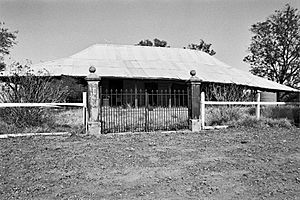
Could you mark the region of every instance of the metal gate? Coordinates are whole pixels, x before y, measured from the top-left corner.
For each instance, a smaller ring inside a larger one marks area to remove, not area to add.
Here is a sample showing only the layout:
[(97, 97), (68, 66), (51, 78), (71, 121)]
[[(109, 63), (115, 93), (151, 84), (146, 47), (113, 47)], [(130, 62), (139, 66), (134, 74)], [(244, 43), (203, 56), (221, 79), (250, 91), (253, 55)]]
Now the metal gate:
[(155, 90), (150, 91), (144, 90), (107, 90), (103, 91), (100, 87), (100, 113), (99, 113), (101, 124), (101, 132), (104, 133), (129, 132), (156, 131), (154, 130), (175, 130), (188, 128), (188, 103), (189, 95), (187, 90)]

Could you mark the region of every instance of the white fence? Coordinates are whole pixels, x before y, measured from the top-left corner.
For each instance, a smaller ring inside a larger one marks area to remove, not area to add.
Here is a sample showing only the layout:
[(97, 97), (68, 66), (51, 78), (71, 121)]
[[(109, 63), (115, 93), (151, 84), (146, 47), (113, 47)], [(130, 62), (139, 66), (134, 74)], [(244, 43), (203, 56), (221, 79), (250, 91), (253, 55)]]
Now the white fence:
[[(203, 91), (201, 94), (201, 125), (202, 129), (209, 129), (213, 127), (209, 126), (205, 126), (205, 106), (208, 105), (255, 105), (256, 107), (256, 117), (259, 121), (261, 113), (261, 105), (299, 105), (300, 107), (300, 102), (261, 102), (260, 99), (260, 93), (258, 93), (257, 97), (257, 101), (253, 102), (228, 102), (210, 101), (206, 101), (205, 98), (205, 94)], [(82, 122), (87, 132), (87, 93), (83, 91), (83, 102), (81, 103), (0, 103), (0, 108), (15, 107), (82, 107)]]
[(260, 109), (261, 105), (300, 105), (300, 102), (261, 102), (260, 99), (260, 93), (257, 94), (257, 101), (255, 102), (228, 102), (210, 101), (206, 101), (205, 98), (205, 94), (203, 91), (201, 94), (201, 125), (202, 129), (209, 129), (213, 127), (209, 126), (205, 126), (205, 105), (256, 105), (256, 119), (259, 120), (260, 118), (261, 113)]
[(58, 107), (56, 108), (63, 107), (82, 107), (82, 122), (86, 130), (87, 128), (87, 93), (85, 92), (83, 92), (83, 102), (81, 103), (0, 103), (0, 108), (17, 107)]

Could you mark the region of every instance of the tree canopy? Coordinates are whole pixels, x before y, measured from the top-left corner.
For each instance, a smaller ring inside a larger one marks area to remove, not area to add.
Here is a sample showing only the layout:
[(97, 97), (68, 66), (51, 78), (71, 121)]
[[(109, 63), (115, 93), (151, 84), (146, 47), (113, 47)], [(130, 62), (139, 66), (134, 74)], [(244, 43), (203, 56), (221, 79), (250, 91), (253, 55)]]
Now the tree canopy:
[(250, 46), (248, 49), (250, 53), (244, 59), (245, 62), (249, 63), (251, 67), (250, 72), (258, 76), (266, 78), (273, 81), (293, 87), (299, 87), (300, 79), (300, 15), (297, 9), (293, 8), (288, 4), (281, 10), (277, 10), (264, 21), (252, 25), (250, 30), (253, 34)]
[(10, 53), (10, 49), (16, 44), (16, 39), (17, 31), (9, 31), (8, 28), (4, 27), (5, 23), (1, 23), (0, 21), (0, 71), (2, 71), (5, 66), (4, 61), (4, 56), (8, 55)]
[[(184, 49), (190, 49), (195, 50), (202, 51), (209, 54), (211, 56), (216, 54), (216, 53), (211, 47), (212, 44), (209, 44), (205, 42), (201, 38), (199, 44), (192, 44), (194, 43), (189, 44), (186, 48), (185, 46)], [(153, 41), (152, 43), (152, 41), (148, 39), (142, 40), (137, 44), (135, 45), (144, 46), (163, 47), (171, 47), (169, 46), (168, 46), (166, 41), (155, 38)]]
[(212, 56), (216, 54), (216, 53), (212, 48), (211, 50), (211, 46), (212, 44), (205, 43), (204, 40), (200, 39), (200, 40), (199, 44), (193, 44), (193, 43), (188, 45), (187, 47), (183, 47), (189, 49), (202, 51), (206, 53), (207, 53)]
[(160, 40), (156, 38), (153, 40), (153, 42), (147, 39), (146, 40), (142, 40), (137, 44), (136, 45), (143, 46), (147, 46), (162, 47), (170, 47), (168, 46), (167, 46), (167, 42), (163, 40)]

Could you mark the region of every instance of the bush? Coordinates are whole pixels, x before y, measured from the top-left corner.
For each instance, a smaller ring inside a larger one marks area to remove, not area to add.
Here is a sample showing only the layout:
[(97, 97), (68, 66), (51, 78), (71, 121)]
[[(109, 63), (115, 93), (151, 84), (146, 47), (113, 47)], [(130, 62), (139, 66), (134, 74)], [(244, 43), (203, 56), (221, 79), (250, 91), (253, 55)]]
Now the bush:
[(0, 121), (0, 134), (15, 133), (19, 132), (18, 131), (18, 130), (13, 124), (9, 125), (6, 123), (2, 121)]
[(294, 128), (293, 124), (287, 119), (278, 119), (266, 118), (262, 118), (259, 120), (257, 120), (255, 116), (249, 116), (249, 117), (242, 119), (230, 124), (231, 127), (239, 127), (258, 128), (264, 128), (268, 127), (283, 128), (287, 128), (289, 129)]
[(47, 112), (49, 116), (49, 118), (36, 126), (18, 127), (13, 123), (9, 124), (5, 122), (0, 120), (0, 134), (6, 134), (23, 133), (27, 133), (50, 132), (62, 132), (79, 133), (83, 133), (85, 132), (85, 128), (82, 123), (82, 109), (74, 108), (76, 109), (49, 109)]
[(298, 125), (299, 123), (300, 107), (292, 106), (267, 106), (262, 109), (261, 115), (266, 118), (279, 119), (285, 119), (285, 118), (291, 121), (294, 125)]
[(289, 120), (285, 118), (278, 119), (264, 118), (266, 119), (262, 119), (262, 120), (266, 125), (270, 127), (285, 128), (292, 128), (294, 127), (290, 120)]
[[(214, 106), (206, 108), (206, 117), (205, 121), (207, 126), (222, 125), (228, 125), (232, 127), (257, 127), (255, 128), (271, 127), (292, 128), (297, 122), (297, 118), (299, 121), (299, 108), (290, 106), (291, 107), (267, 107), (262, 110), (262, 118), (259, 120), (256, 119), (255, 113), (256, 107), (228, 106)], [(291, 117), (285, 117), (289, 115)]]
[[(22, 65), (18, 63), (13, 63), (11, 67), (11, 74), (4, 80), (5, 84), (4, 87), (6, 88), (1, 93), (0, 97), (0, 101), (4, 102), (15, 103), (42, 103), (61, 102), (65, 102), (68, 94), (68, 89), (58, 82), (53, 80), (53, 78), (45, 71), (34, 72), (26, 65)], [(11, 108), (6, 108), (0, 109), (0, 116), (3, 121), (9, 125), (14, 124), (18, 128), (26, 128), (36, 126), (41, 126), (45, 123), (53, 123), (51, 119), (52, 119), (47, 108), (25, 108), (13, 107)]]
[(212, 126), (215, 125), (224, 125), (237, 120), (247, 118), (249, 115), (249, 108), (245, 107), (233, 106), (214, 106), (210, 107), (207, 107), (206, 110), (206, 117), (205, 122), (206, 120), (206, 125)]

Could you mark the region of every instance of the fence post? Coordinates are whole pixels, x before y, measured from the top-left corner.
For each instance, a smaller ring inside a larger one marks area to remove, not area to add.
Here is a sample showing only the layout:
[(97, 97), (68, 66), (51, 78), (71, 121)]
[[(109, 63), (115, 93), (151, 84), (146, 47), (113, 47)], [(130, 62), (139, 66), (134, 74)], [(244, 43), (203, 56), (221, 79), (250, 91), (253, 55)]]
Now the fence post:
[(196, 72), (195, 70), (191, 70), (190, 73), (191, 77), (188, 81), (189, 91), (190, 93), (189, 98), (190, 96), (189, 103), (189, 107), (188, 109), (189, 113), (190, 125), (190, 129), (193, 131), (197, 131), (201, 130), (200, 113), (200, 108), (201, 110), (200, 104), (201, 98), (200, 94), (201, 90), (201, 82), (203, 81), (196, 76)]
[(85, 92), (83, 92), (83, 114), (82, 112), (83, 116), (83, 125), (85, 128), (85, 129), (86, 134), (88, 130), (86, 129), (88, 128), (87, 125), (87, 93)]
[(298, 126), (300, 129), (300, 92), (298, 92), (298, 101), (299, 105), (298, 106), (299, 110), (298, 115)]
[(148, 118), (148, 114), (149, 100), (149, 96), (147, 90), (145, 90), (145, 132), (149, 131), (148, 130), (148, 122), (149, 124)]
[(203, 92), (201, 92), (201, 128), (204, 129), (205, 127), (205, 93)]
[(134, 86), (134, 105), (136, 109), (138, 106), (138, 100), (137, 98), (138, 94), (137, 96), (138, 92), (137, 85), (137, 81), (135, 81)]
[(99, 120), (100, 102), (100, 97), (99, 99), (100, 93), (99, 86), (101, 79), (98, 75), (95, 74), (96, 70), (96, 68), (92, 66), (89, 69), (90, 74), (85, 78), (88, 84), (88, 103), (87, 101), (88, 116), (87, 129), (89, 134), (100, 134), (101, 132), (101, 124)]
[(256, 119), (259, 120), (260, 118), (260, 105), (261, 91), (258, 91), (257, 94), (257, 100), (256, 115)]
[(172, 101), (171, 96), (172, 90), (171, 89), (171, 85), (169, 85), (168, 88), (168, 94), (169, 92), (168, 99), (168, 107), (171, 108), (172, 106)]

